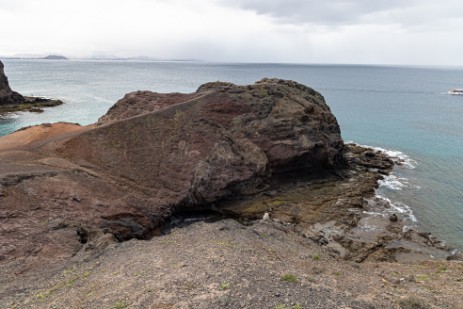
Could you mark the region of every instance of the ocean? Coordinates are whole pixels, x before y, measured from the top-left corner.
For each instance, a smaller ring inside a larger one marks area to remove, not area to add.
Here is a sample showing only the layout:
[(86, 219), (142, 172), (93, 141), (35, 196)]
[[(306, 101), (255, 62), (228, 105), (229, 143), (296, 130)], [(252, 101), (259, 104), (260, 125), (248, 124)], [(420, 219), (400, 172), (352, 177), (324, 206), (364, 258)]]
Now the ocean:
[(463, 250), (463, 96), (452, 96), (446, 92), (451, 88), (463, 88), (463, 68), (451, 67), (417, 67), (395, 66), (341, 65), (258, 64), (230, 64), (195, 62), (94, 61), (15, 60), (6, 58), (3, 62), (12, 88), (21, 94), (57, 98), (65, 101), (64, 105), (48, 109), (43, 113), (18, 113), (0, 118), (0, 135), (5, 135), (22, 127), (47, 122), (65, 121), (86, 124), (93, 123), (126, 93), (137, 90), (150, 90), (160, 92), (193, 92), (203, 83), (220, 80), (241, 84), (252, 83), (265, 77), (275, 77), (294, 80), (309, 86), (322, 93), (339, 122), (344, 140), (379, 148), (402, 160), (405, 164), (395, 168), (392, 174), (383, 181), (377, 191), (378, 196), (390, 200), (393, 206), (389, 211), (401, 212), (406, 218), (408, 226), (431, 232), (456, 248)]

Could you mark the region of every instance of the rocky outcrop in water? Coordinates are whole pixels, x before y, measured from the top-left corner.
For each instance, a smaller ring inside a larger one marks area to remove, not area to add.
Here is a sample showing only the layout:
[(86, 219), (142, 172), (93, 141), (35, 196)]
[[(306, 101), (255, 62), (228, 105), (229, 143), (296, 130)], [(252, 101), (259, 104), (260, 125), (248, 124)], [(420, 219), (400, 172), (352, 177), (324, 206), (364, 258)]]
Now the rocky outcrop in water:
[(0, 105), (3, 105), (21, 103), (25, 101), (25, 100), (23, 96), (16, 92), (12, 91), (9, 85), (7, 77), (4, 72), (4, 66), (2, 62), (0, 60)]
[(318, 178), (342, 165), (344, 147), (337, 122), (319, 93), (297, 83), (279, 80), (264, 80), (250, 86), (237, 86), (225, 83), (212, 83), (201, 86), (196, 93), (187, 95), (140, 92), (129, 94), (115, 105), (99, 122), (98, 127), (65, 141), (54, 151), (57, 155), (73, 162), (91, 166), (93, 171), (110, 176), (119, 183), (126, 183), (133, 187), (132, 192), (141, 192), (140, 196), (133, 194), (130, 198), (137, 205), (136, 210), (122, 215), (104, 217), (100, 223), (114, 233), (119, 240), (148, 235), (166, 217), (177, 211), (215, 207), (214, 203), (224, 199), (253, 195), (266, 190), (274, 180), (303, 174)]
[(60, 100), (43, 98), (39, 97), (25, 97), (20, 94), (16, 92), (11, 90), (10, 85), (9, 87), (8, 79), (4, 72), (4, 65), (0, 60), (0, 114), (11, 112), (22, 111), (39, 112), (43, 112), (42, 107), (49, 107), (58, 106), (64, 103)]
[[(126, 95), (95, 126), (81, 127), (69, 124), (40, 126), (17, 132), (0, 140), (1, 171), (0, 175), (2, 215), (9, 218), (2, 227), (11, 232), (1, 234), (4, 246), (3, 259), (44, 257), (55, 252), (73, 252), (95, 235), (110, 233), (120, 241), (132, 238), (148, 238), (160, 231), (166, 219), (176, 212), (203, 209), (219, 209), (222, 202), (245, 198), (261, 194), (279, 182), (284, 183), (300, 176), (316, 179), (331, 175), (344, 165), (344, 146), (336, 119), (319, 93), (295, 82), (280, 80), (263, 80), (253, 85), (241, 86), (218, 82), (203, 85), (193, 94), (161, 94), (150, 92), (137, 92)], [(31, 237), (21, 237), (15, 231), (26, 225)]]
[[(293, 225), (309, 239), (323, 246), (330, 246), (334, 254), (353, 260), (380, 259), (394, 260), (396, 252), (406, 252), (401, 242), (391, 243), (403, 236), (399, 219), (385, 223), (381, 234), (364, 233), (369, 223), (362, 214), (370, 208), (378, 179), (392, 170), (393, 162), (384, 155), (364, 148), (344, 145), (336, 119), (320, 94), (312, 89), (292, 81), (265, 79), (252, 85), (242, 86), (219, 82), (205, 84), (192, 94), (162, 94), (145, 91), (130, 93), (117, 103), (94, 125), (84, 127), (64, 123), (31, 127), (0, 139), (0, 217), (2, 221), (0, 261), (9, 272), (22, 272), (42, 266), (66, 261), (79, 252), (95, 256), (109, 243), (115, 240), (124, 241), (133, 238), (146, 239), (160, 234), (173, 215), (197, 211), (214, 211), (246, 221), (265, 217), (285, 225)], [(419, 242), (419, 236), (409, 235), (408, 241)]]

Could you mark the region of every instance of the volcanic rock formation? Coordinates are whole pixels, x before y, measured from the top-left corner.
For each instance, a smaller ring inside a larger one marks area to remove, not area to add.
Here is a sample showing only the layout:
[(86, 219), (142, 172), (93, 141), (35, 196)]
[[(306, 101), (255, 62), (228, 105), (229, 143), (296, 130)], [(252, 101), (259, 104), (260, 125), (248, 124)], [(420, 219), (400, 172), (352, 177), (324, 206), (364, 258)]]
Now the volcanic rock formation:
[[(157, 233), (166, 219), (179, 210), (216, 209), (220, 201), (237, 199), (258, 194), (270, 188), (275, 180), (285, 181), (301, 174), (316, 179), (334, 171), (345, 163), (343, 158), (344, 146), (336, 119), (320, 94), (312, 89), (291, 81), (266, 79), (249, 86), (239, 86), (219, 82), (203, 85), (193, 94), (162, 94), (150, 92), (132, 92), (115, 104), (96, 126), (81, 127), (69, 124), (44, 125), (17, 132), (0, 140), (0, 183), (2, 214), (8, 216), (14, 215), (11, 226), (7, 223), (2, 227), (14, 230), (26, 225), (34, 237), (15, 239), (14, 233), (0, 235), (11, 258), (30, 255), (29, 250), (47, 252), (36, 247), (62, 245), (72, 251), (77, 249), (95, 234), (112, 233), (119, 241), (134, 238), (148, 238)], [(74, 241), (64, 240), (70, 236)]]
[(203, 85), (193, 94), (161, 94), (149, 92), (139, 92), (128, 94), (111, 108), (107, 115), (101, 118), (96, 128), (65, 141), (55, 150), (56, 154), (80, 165), (89, 166), (94, 171), (131, 186), (130, 192), (140, 192), (132, 195), (124, 202), (129, 205), (134, 204), (135, 211), (120, 215), (105, 217), (100, 224), (112, 231), (119, 240), (134, 237), (144, 237), (166, 217), (179, 210), (214, 208), (213, 203), (224, 199), (255, 194), (264, 191), (275, 176), (286, 177), (296, 174), (311, 174), (315, 177), (320, 171), (333, 170), (343, 163), (343, 145), (338, 124), (319, 93), (297, 83), (279, 80), (264, 80), (251, 86), (237, 86), (220, 82)]
[(18, 103), (24, 102), (25, 100), (23, 96), (16, 92), (12, 91), (9, 85), (7, 77), (4, 72), (4, 66), (2, 62), (0, 60), (0, 105), (2, 105)]
[[(273, 79), (264, 79), (252, 85), (242, 86), (219, 82), (205, 84), (192, 94), (162, 94), (145, 91), (130, 93), (118, 102), (94, 125), (84, 127), (63, 123), (37, 126), (16, 132), (0, 139), (0, 216), (2, 220), (0, 261), (3, 268), (15, 273), (67, 260), (81, 250), (95, 254), (107, 243), (115, 239), (122, 241), (133, 238), (146, 239), (159, 234), (171, 217), (181, 212), (211, 210), (246, 219), (256, 219), (269, 212), (272, 219), (285, 223), (298, 223), (304, 235), (322, 245), (330, 245), (333, 251), (344, 257), (362, 261), (379, 250), (378, 258), (389, 257), (388, 241), (401, 237), (401, 225), (397, 220), (384, 225), (384, 231), (366, 242), (360, 231), (350, 233), (362, 220), (362, 210), (370, 206), (378, 179), (392, 170), (393, 162), (380, 153), (358, 147), (344, 145), (336, 119), (320, 94), (312, 89), (292, 81)], [(391, 252), (402, 252), (398, 243)]]

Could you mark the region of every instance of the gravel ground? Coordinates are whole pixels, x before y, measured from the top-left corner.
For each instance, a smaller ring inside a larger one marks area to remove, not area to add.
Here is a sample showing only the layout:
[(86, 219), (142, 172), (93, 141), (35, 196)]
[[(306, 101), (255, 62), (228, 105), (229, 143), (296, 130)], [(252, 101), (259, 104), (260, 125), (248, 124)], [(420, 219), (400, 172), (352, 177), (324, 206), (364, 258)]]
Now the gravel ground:
[(244, 225), (230, 219), (210, 223), (200, 222), (185, 227), (173, 229), (170, 234), (147, 241), (133, 240), (122, 243), (113, 242), (109, 235), (89, 244), (63, 268), (44, 270), (7, 282), (0, 289), (0, 308), (280, 308), (463, 308), (463, 263), (456, 261), (430, 261), (407, 264), (379, 262), (354, 263), (334, 257), (324, 248), (301, 236), (294, 226), (268, 221)]

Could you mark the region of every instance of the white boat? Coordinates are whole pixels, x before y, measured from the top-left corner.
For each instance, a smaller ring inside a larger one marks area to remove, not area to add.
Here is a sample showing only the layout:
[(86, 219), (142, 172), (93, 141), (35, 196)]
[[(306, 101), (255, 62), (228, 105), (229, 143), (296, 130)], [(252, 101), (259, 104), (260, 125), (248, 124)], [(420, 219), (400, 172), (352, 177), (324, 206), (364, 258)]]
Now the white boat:
[(449, 94), (454, 95), (463, 95), (463, 88), (452, 88), (454, 89), (450, 89), (448, 92)]

